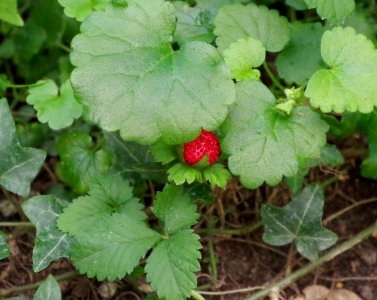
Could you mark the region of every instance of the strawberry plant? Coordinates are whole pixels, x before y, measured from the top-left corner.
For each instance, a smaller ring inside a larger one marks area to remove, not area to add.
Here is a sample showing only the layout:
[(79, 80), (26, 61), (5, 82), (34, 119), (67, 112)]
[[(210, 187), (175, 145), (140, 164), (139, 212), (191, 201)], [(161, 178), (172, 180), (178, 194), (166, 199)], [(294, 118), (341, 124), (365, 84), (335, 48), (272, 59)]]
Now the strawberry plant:
[[(349, 168), (340, 148), (356, 135), (364, 137), (369, 149), (360, 163), (360, 175), (371, 180), (377, 180), (377, 92), (376, 5), (374, 1), (334, 0), (195, 0), (179, 1), (157, 0), (34, 0), (1, 0), (0, 9), (0, 188), (16, 207), (22, 222), (0, 222), (0, 259), (6, 259), (12, 253), (9, 241), (13, 235), (12, 226), (35, 229), (32, 263), (34, 272), (45, 272), (56, 261), (69, 260), (76, 270), (67, 277), (51, 276), (30, 289), (39, 287), (33, 299), (61, 299), (58, 281), (81, 274), (102, 282), (126, 281), (137, 290), (136, 280), (144, 280), (146, 288), (137, 291), (148, 299), (204, 299), (205, 295), (222, 295), (198, 287), (198, 273), (209, 255), (210, 271), (215, 281), (217, 260), (210, 232), (207, 243), (199, 227), (204, 223), (208, 224), (208, 233), (218, 223), (211, 208), (219, 205), (224, 220), (233, 208), (222, 206), (219, 195), (235, 186), (248, 191), (279, 186), (290, 192), (289, 201), (272, 203), (267, 194), (253, 204), (257, 207), (251, 228), (239, 228), (241, 233), (251, 233), (262, 227), (260, 236), (265, 244), (278, 247), (290, 244), (289, 259), (295, 250), (309, 263), (263, 287), (247, 299), (275, 298), (287, 285), (373, 234), (377, 229), (377, 220), (342, 244), (334, 246), (340, 233), (323, 221), (326, 198), (325, 189), (335, 182), (343, 180)], [(0, 297), (8, 297), (27, 289), (9, 289), (1, 287)], [(315, 180), (312, 172), (318, 172), (326, 179)]]

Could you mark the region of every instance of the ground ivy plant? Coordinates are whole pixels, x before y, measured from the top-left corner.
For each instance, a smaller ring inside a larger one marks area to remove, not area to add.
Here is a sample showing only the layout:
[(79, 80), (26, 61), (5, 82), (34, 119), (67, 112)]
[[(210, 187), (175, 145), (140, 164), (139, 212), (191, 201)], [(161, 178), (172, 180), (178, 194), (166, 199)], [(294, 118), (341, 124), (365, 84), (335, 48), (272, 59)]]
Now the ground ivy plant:
[[(377, 180), (377, 55), (374, 23), (368, 19), (367, 0), (356, 6), (354, 0), (259, 0), (207, 0), (185, 1), (150, 0), (38, 0), (17, 9), (17, 0), (3, 0), (0, 4), (0, 81), (0, 185), (2, 189), (26, 198), (21, 207), (36, 229), (33, 263), (34, 272), (39, 272), (59, 258), (69, 258), (79, 272), (98, 279), (112, 281), (130, 277), (138, 266), (142, 267), (147, 282), (158, 297), (167, 300), (198, 298), (196, 272), (200, 271), (201, 247), (200, 238), (192, 228), (200, 219), (196, 200), (201, 199), (206, 204), (213, 202), (212, 188), (225, 188), (230, 180), (239, 180), (245, 188), (255, 189), (265, 184), (273, 186), (285, 181), (292, 194), (291, 202), (282, 207), (265, 204), (260, 211), (264, 227), (263, 241), (271, 245), (280, 246), (292, 243), (303, 257), (312, 260), (336, 242), (338, 236), (323, 226), (324, 186), (317, 183), (304, 186), (305, 178), (311, 167), (326, 165), (330, 167), (343, 164), (343, 157), (334, 145), (328, 144), (328, 135), (342, 140), (355, 132), (366, 134), (370, 153), (361, 165), (361, 175)], [(52, 164), (58, 180), (64, 184), (64, 190), (57, 188), (31, 198), (30, 187), (42, 167), (50, 159), (58, 162)], [(61, 299), (59, 286), (51, 275), (41, 286), (33, 299)], [(11, 253), (5, 232), (0, 232), (0, 260)], [(148, 187), (155, 185), (158, 189), (150, 204), (145, 198)], [(9, 68), (14, 69), (21, 84), (14, 83)]]

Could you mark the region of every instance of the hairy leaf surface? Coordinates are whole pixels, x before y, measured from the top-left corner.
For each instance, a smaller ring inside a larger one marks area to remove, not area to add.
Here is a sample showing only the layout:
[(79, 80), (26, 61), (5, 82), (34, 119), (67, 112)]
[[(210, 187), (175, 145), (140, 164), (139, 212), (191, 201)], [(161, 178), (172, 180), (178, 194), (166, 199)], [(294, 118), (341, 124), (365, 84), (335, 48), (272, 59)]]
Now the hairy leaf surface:
[(354, 11), (355, 7), (355, 0), (305, 0), (305, 1), (309, 8), (316, 8), (318, 15), (323, 19), (328, 19), (331, 23), (335, 24), (339, 24), (344, 22), (347, 17)]

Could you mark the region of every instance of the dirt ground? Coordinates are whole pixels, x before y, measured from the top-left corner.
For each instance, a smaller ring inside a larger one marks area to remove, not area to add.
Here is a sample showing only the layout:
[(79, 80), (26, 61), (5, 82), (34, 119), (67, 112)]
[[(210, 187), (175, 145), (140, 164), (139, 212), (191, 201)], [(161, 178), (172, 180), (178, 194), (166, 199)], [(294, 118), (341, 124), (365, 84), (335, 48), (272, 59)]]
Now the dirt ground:
[[(250, 232), (241, 229), (258, 222), (260, 205), (266, 202), (282, 206), (290, 201), (288, 189), (282, 184), (273, 188), (265, 186), (255, 191), (247, 190), (241, 187), (237, 181), (232, 181), (226, 191), (215, 191), (217, 202), (210, 206), (201, 206), (202, 220), (195, 228), (202, 237), (203, 249), (202, 270), (198, 275), (199, 287), (206, 291), (214, 291), (224, 293), (223, 295), (205, 296), (207, 300), (218, 299), (235, 300), (246, 299), (251, 293), (228, 293), (233, 290), (261, 286), (295, 270), (308, 262), (296, 253), (293, 247), (272, 247), (265, 244), (261, 239), (263, 228)], [(348, 239), (358, 232), (375, 222), (377, 218), (377, 182), (359, 177), (359, 159), (352, 159), (340, 168), (348, 167), (347, 171), (318, 168), (311, 172), (308, 182), (321, 182), (337, 174), (340, 179), (327, 188), (324, 219), (327, 227), (339, 235), (338, 243)], [(299, 295), (306, 286), (317, 284), (332, 288), (345, 288), (352, 291), (365, 300), (377, 300), (377, 237), (372, 237), (365, 241), (287, 287), (281, 294), (283, 300), (292, 296)], [(32, 254), (34, 233), (32, 228), (4, 228), (15, 237), (9, 241), (13, 254), (7, 259), (0, 261), (0, 289), (14, 289), (43, 280), (49, 272), (55, 275), (64, 274), (75, 270), (68, 260), (62, 259), (52, 264), (48, 269), (36, 274), (32, 270)], [(141, 279), (120, 281), (113, 283), (101, 283), (73, 273), (68, 273), (69, 280), (60, 281), (64, 299), (144, 299), (141, 291), (149, 288)], [(18, 221), (23, 219), (19, 209), (4, 199), (11, 197), (15, 201), (19, 201), (14, 196), (0, 194), (2, 205), (0, 209), (0, 221)], [(51, 178), (51, 171), (45, 168), (39, 176), (33, 187), (34, 191), (44, 192)], [(33, 294), (33, 289), (23, 292), (16, 292), (13, 296), (25, 295), (30, 298)]]

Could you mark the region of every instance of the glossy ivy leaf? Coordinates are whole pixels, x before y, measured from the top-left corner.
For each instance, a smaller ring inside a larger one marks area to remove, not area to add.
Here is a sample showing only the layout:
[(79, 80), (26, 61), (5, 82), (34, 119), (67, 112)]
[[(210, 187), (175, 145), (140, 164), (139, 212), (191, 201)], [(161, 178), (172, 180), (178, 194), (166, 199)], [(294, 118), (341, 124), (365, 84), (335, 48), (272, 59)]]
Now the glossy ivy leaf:
[(231, 70), (234, 78), (238, 81), (258, 80), (260, 76), (259, 70), (255, 70), (252, 68), (256, 68), (263, 64), (266, 54), (266, 50), (260, 41), (250, 37), (246, 39), (241, 39), (234, 43), (230, 44), (229, 48), (223, 52), (224, 59), (227, 65)]
[(185, 192), (182, 186), (166, 185), (162, 192), (158, 192), (153, 206), (152, 211), (157, 218), (162, 222), (164, 226), (164, 230), (168, 235), (173, 234), (180, 230), (189, 228), (196, 223), (199, 216), (196, 205), (192, 203), (189, 194)]
[(362, 35), (356, 34), (354, 29), (349, 27), (345, 28), (337, 27), (329, 31), (325, 32), (322, 39), (321, 50), (323, 59), (330, 69), (322, 69), (318, 71), (311, 77), (306, 90), (305, 95), (310, 98), (311, 103), (314, 107), (319, 108), (324, 112), (334, 111), (340, 113), (346, 110), (352, 112), (359, 111), (363, 113), (370, 113), (377, 104), (377, 86), (370, 78), (377, 78), (377, 51), (372, 42)]
[(9, 247), (7, 243), (6, 242), (6, 236), (1, 230), (0, 233), (0, 260), (4, 259), (8, 257), (10, 253), (11, 252)]
[(170, 3), (162, 0), (146, 0), (142, 1), (130, 0), (126, 9), (113, 8), (109, 7), (105, 12), (95, 12), (83, 22), (81, 29), (82, 33), (75, 37), (72, 43), (73, 51), (70, 59), (76, 67), (72, 74), (71, 79), (74, 88), (81, 99), (88, 112), (89, 119), (104, 129), (110, 131), (119, 130), (123, 139), (151, 145), (161, 138), (166, 144), (179, 144), (197, 137), (202, 129), (212, 131), (224, 121), (228, 112), (228, 107), (235, 99), (234, 83), (229, 79), (230, 75), (215, 47), (202, 42), (187, 43), (178, 51), (172, 51), (172, 36), (175, 26), (174, 6)]
[(290, 177), (296, 175), (301, 165), (305, 165), (309, 159), (318, 159), (320, 155), (320, 150), (326, 141), (327, 124), (321, 120), (320, 115), (314, 112), (308, 107), (299, 106), (294, 108), (290, 115), (282, 114), (275, 110), (276, 100), (268, 88), (258, 81), (237, 83), (237, 101), (234, 105), (223, 128), (225, 135), (222, 145), (222, 150), (230, 155), (228, 162), (229, 168), (232, 173), (240, 176), (241, 183), (247, 188), (257, 188), (265, 182), (270, 185), (276, 185), (281, 181), (283, 176)]
[(332, 167), (338, 166), (344, 164), (344, 159), (341, 153), (337, 148), (335, 145), (326, 144), (321, 150), (320, 161), (324, 165)]
[(167, 179), (166, 172), (167, 168), (160, 163), (154, 161), (152, 156), (151, 149), (149, 146), (142, 145), (137, 143), (124, 141), (117, 133), (104, 132), (104, 136), (108, 147), (111, 152), (115, 154), (115, 161), (111, 169), (114, 173), (122, 175), (123, 178), (131, 180), (131, 179), (136, 180), (141, 177), (147, 180), (152, 180), (161, 183), (165, 183)]
[(89, 0), (58, 0), (59, 4), (63, 6), (64, 8), (64, 12), (68, 17), (75, 18), (79, 21), (81, 22), (82, 21), (92, 13), (96, 10), (104, 10), (109, 3), (111, 3), (111, 0), (95, 0), (97, 1)]
[(329, 248), (336, 242), (337, 238), (336, 234), (322, 227), (321, 222), (323, 212), (324, 198), (323, 192), (319, 185), (313, 185), (308, 186), (287, 205), (282, 208), (276, 207), (272, 205), (263, 205), (261, 211), (262, 221), (265, 227), (263, 236), (263, 240), (270, 245), (279, 246), (285, 245), (294, 242), (298, 252), (305, 257), (311, 260), (315, 260), (318, 256), (319, 251)]
[(199, 241), (199, 236), (193, 233), (189, 228), (178, 232), (166, 239), (162, 241), (154, 248), (152, 253), (147, 260), (145, 270), (147, 274), (147, 281), (151, 283), (152, 288), (157, 291), (159, 297), (168, 300), (183, 300), (188, 298), (197, 285), (197, 279), (195, 273), (200, 270), (200, 265), (198, 260), (201, 256), (199, 249), (201, 249), (201, 245)]
[(30, 185), (39, 171), (45, 159), (46, 154), (42, 150), (31, 148), (23, 148), (17, 139), (15, 125), (6, 99), (0, 99), (0, 170), (0, 185), (6, 189), (21, 196), (26, 197), (29, 193), (30, 189)]
[[(76, 238), (77, 242), (73, 248), (71, 257), (76, 267), (82, 274), (85, 273), (90, 277), (97, 277), (98, 280), (108, 279), (110, 281), (123, 278), (126, 274), (130, 274), (138, 264), (141, 257), (143, 257), (152, 246), (162, 238), (157, 232), (147, 227), (144, 221), (137, 220), (126, 214), (113, 214), (102, 219), (85, 232), (81, 232)], [(160, 272), (162, 267), (166, 268), (160, 264)]]
[(17, 9), (17, 0), (1, 0), (0, 3), (0, 20), (2, 20), (11, 24), (19, 26), (23, 26), (23, 21)]
[(121, 176), (107, 176), (95, 177), (89, 183), (89, 192), (87, 196), (80, 197), (74, 200), (64, 211), (60, 216), (58, 222), (58, 226), (62, 231), (67, 232), (71, 235), (78, 235), (82, 232), (86, 231), (100, 223), (106, 217), (115, 214), (127, 215), (129, 218), (142, 221), (146, 219), (146, 214), (142, 211), (143, 206), (138, 199), (133, 196), (132, 189), (128, 181), (123, 180)]
[(56, 146), (59, 154), (60, 160), (56, 167), (56, 171), (60, 179), (74, 189), (74, 191), (80, 194), (84, 194), (88, 189), (88, 184), (93, 177), (105, 174), (109, 170), (111, 163), (111, 156), (109, 152), (103, 148), (95, 147), (89, 134), (85, 132), (71, 132), (60, 136)]
[(36, 234), (35, 243), (33, 251), (33, 269), (35, 272), (39, 272), (47, 267), (52, 262), (62, 257), (69, 257), (71, 247), (74, 242), (74, 240), (65, 233), (60, 231), (57, 226), (57, 219), (62, 212), (64, 207), (68, 206), (68, 202), (59, 199), (51, 195), (46, 196), (37, 196), (30, 199), (22, 204), (23, 210), (32, 223), (36, 226)]
[(42, 283), (36, 292), (34, 296), (33, 300), (61, 300), (61, 292), (60, 287), (58, 283), (52, 275), (49, 275), (47, 279)]
[(184, 185), (184, 191), (190, 195), (191, 201), (201, 200), (207, 205), (211, 204), (213, 203), (215, 199), (213, 194), (212, 189), (208, 184), (196, 183), (192, 183), (194, 184), (188, 184)]
[(69, 80), (62, 84), (60, 92), (57, 85), (53, 80), (45, 80), (43, 81), (38, 81), (37, 84), (29, 88), (29, 95), (26, 100), (28, 104), (32, 105), (37, 112), (38, 120), (42, 123), (48, 123), (51, 129), (58, 130), (71, 126), (74, 120), (80, 117), (82, 113), (82, 105), (77, 102), (75, 98)]
[(377, 180), (377, 112), (374, 111), (370, 119), (368, 126), (366, 127), (367, 131), (368, 143), (369, 152), (367, 157), (363, 161), (361, 165), (361, 175), (364, 177)]
[(222, 51), (228, 48), (230, 44), (237, 41), (242, 38), (252, 37), (261, 41), (263, 46), (270, 52), (277, 52), (282, 50), (289, 40), (289, 28), (287, 19), (285, 17), (281, 17), (276, 10), (271, 10), (264, 6), (258, 6), (254, 4), (249, 4), (245, 6), (240, 4), (236, 4), (222, 7), (214, 21), (215, 27), (214, 33), (218, 36), (216, 43)]
[(354, 11), (355, 7), (355, 0), (305, 0), (305, 1), (309, 8), (315, 8), (319, 16), (323, 19), (327, 19), (333, 24), (338, 24), (343, 23), (348, 16)]
[(300, 85), (307, 81), (313, 74), (317, 70), (324, 66), (324, 65), (321, 55), (320, 45), (322, 36), (324, 32), (323, 26), (319, 23), (302, 23), (296, 22), (291, 25), (291, 39), (284, 49), (278, 56), (276, 60), (276, 66), (280, 77), (290, 84), (295, 83)]

